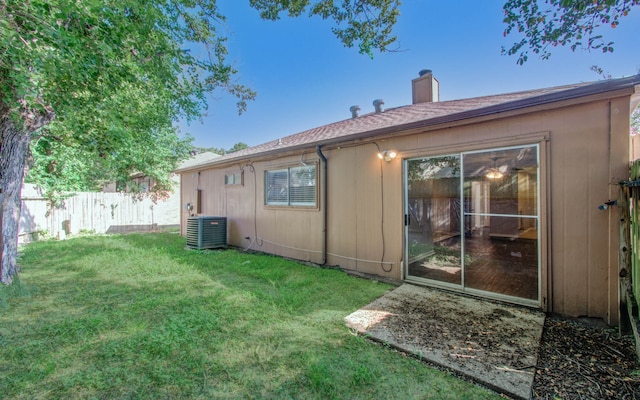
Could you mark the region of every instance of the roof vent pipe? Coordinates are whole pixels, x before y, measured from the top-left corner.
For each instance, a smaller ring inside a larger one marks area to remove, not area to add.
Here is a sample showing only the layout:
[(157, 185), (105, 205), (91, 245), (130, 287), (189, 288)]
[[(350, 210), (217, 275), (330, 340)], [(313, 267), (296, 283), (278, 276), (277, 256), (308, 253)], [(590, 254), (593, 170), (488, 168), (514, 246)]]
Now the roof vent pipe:
[(375, 108), (375, 112), (378, 113), (379, 113), (383, 112), (383, 108), (384, 102), (382, 99), (377, 99), (373, 101), (373, 104)]
[(357, 118), (358, 116), (358, 111), (360, 111), (360, 107), (357, 105), (355, 105), (350, 107), (350, 111), (352, 115), (352, 118)]

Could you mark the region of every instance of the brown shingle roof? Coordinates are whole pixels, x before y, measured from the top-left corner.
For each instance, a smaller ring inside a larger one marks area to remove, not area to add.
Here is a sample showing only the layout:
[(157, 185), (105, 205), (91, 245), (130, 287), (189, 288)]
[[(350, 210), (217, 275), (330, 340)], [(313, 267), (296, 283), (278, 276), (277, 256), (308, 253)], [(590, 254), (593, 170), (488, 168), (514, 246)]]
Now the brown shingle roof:
[(222, 156), (207, 164), (211, 165), (258, 156), (302, 148), (346, 141), (358, 138), (371, 137), (382, 134), (396, 132), (418, 127), (436, 125), (441, 123), (457, 121), (480, 116), (515, 110), (537, 105), (550, 103), (627, 88), (640, 84), (640, 75), (612, 80), (576, 84), (504, 94), (449, 101), (417, 104), (388, 109), (381, 113), (371, 113), (318, 127)]

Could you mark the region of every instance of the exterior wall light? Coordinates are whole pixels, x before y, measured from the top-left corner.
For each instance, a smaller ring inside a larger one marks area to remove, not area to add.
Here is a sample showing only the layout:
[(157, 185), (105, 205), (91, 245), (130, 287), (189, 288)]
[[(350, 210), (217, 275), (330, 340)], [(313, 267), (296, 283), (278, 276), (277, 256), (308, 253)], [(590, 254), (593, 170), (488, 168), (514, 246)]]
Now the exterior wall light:
[(617, 206), (618, 204), (617, 200), (611, 200), (613, 201), (608, 201), (598, 206), (598, 209), (601, 210), (606, 210), (611, 206)]
[(392, 150), (385, 150), (377, 153), (377, 157), (382, 160), (383, 159), (388, 162), (397, 157), (397, 155), (396, 151)]

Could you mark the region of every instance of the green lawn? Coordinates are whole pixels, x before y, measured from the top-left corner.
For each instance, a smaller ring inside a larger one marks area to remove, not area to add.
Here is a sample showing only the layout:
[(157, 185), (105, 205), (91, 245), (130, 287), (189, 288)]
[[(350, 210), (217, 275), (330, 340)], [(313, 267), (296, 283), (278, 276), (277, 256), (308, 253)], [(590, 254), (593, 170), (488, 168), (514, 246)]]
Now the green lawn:
[(337, 270), (314, 268), (271, 256), (247, 254), (233, 250), (215, 251), (185, 250), (185, 241), (174, 233), (84, 237), (68, 240), (33, 243), (22, 250), (20, 280), (11, 286), (0, 285), (0, 399), (82, 398), (121, 399), (203, 398), (311, 399), (342, 398), (354, 399), (417, 398), (499, 398), (495, 394), (433, 369), (423, 363), (351, 334), (344, 324), (344, 317), (389, 290), (389, 285), (351, 277)]

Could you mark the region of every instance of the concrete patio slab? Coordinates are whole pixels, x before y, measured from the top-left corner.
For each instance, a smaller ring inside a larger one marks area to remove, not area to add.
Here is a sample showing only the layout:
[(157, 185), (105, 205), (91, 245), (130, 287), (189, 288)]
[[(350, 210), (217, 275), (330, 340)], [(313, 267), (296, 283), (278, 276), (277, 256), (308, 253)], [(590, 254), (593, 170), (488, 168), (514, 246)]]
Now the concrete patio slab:
[(404, 284), (345, 318), (347, 326), (361, 334), (409, 353), (428, 361), (469, 377), (497, 391), (516, 398), (529, 399), (531, 392), (545, 315), (541, 311), (468, 297), (440, 290)]

